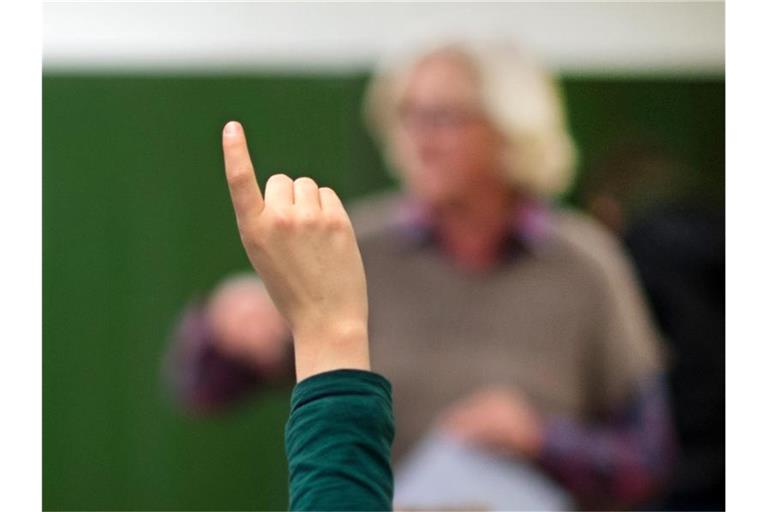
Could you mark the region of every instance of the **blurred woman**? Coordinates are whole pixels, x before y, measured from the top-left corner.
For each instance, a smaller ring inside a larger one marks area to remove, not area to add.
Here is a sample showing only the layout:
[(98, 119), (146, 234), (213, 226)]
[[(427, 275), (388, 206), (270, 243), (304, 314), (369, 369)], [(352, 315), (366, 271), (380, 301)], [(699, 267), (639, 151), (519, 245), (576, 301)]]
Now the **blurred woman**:
[[(539, 66), (516, 48), (451, 43), (384, 66), (371, 81), (364, 113), (389, 163), (403, 184), (403, 192), (364, 201), (351, 209), (369, 284), (371, 366), (391, 381), (397, 433), (393, 449), (395, 463), (427, 433), (436, 428), (479, 449), (523, 460), (558, 481), (584, 506), (623, 506), (648, 501), (665, 482), (673, 449), (657, 336), (627, 260), (613, 237), (584, 216), (556, 207), (552, 201), (570, 185), (576, 158), (555, 81)], [(269, 327), (278, 318), (272, 306), (259, 307), (237, 320), (233, 309), (214, 306), (234, 291), (229, 286), (186, 314), (174, 345), (175, 374), (180, 395), (188, 404), (209, 407), (225, 404), (256, 382), (274, 382), (290, 371), (290, 344), (286, 331)], [(271, 355), (282, 352), (282, 373)], [(231, 334), (248, 329), (249, 336)]]

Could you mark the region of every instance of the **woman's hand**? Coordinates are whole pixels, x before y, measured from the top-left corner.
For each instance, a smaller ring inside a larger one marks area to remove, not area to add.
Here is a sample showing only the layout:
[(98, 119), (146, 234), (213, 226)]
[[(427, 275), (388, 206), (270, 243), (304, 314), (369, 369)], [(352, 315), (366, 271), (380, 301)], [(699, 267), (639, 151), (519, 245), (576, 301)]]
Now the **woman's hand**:
[(503, 387), (494, 387), (481, 390), (460, 401), (443, 414), (439, 422), (440, 426), (453, 436), (467, 443), (499, 453), (520, 456), (530, 459), (534, 459), (539, 456), (543, 444), (541, 423), (537, 415), (528, 403), (524, 396), (515, 390)]
[(242, 241), (250, 261), (262, 279), (277, 308), (285, 318), (293, 333), (295, 348), (297, 381), (318, 373), (344, 368), (370, 370), (367, 322), (368, 318), (367, 290), (362, 261), (350, 220), (335, 192), (327, 187), (319, 188), (311, 178), (292, 179), (282, 173), (269, 177), (262, 196), (248, 152), (244, 131), (239, 123), (233, 121), (224, 126), (223, 145), (226, 175)]
[(284, 373), (288, 353), (287, 346), (290, 342), (290, 332), (283, 317), (275, 306), (262, 282), (255, 274), (249, 273), (224, 279), (211, 294), (206, 307), (206, 314), (213, 334), (212, 339), (214, 345), (220, 353), (247, 364), (253, 368), (263, 377), (277, 377)]

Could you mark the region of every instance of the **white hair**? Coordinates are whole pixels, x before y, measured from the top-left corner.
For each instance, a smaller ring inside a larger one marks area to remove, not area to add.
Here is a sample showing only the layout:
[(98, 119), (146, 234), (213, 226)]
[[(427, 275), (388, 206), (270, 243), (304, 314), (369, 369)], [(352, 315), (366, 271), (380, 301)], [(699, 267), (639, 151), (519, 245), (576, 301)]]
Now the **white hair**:
[(509, 45), (487, 44), (451, 43), (432, 47), (415, 55), (383, 63), (369, 84), (364, 103), (364, 117), (371, 131), (381, 144), (385, 157), (392, 169), (397, 168), (393, 145), (393, 134), (397, 121), (396, 112), (405, 90), (406, 81), (413, 69), (427, 58), (443, 54), (460, 58), (475, 72), (480, 84), (481, 108), (488, 119), (505, 138), (506, 148), (501, 158), (504, 171), (510, 185), (539, 197), (550, 198), (565, 192), (572, 183), (577, 156), (577, 152), (567, 127), (560, 90), (553, 77), (520, 49)]

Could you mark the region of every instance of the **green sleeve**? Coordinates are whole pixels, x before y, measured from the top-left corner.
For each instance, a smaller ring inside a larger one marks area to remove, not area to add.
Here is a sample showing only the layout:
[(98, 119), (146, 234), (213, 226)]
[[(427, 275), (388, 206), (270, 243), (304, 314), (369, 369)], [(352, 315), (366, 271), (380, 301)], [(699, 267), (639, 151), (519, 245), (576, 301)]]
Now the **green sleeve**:
[(337, 370), (310, 377), (298, 383), (293, 391), (290, 414), (286, 427), (286, 447), (289, 474), (290, 510), (313, 510), (318, 511), (341, 510), (392, 510), (393, 479), (390, 464), (391, 445), (394, 437), (394, 425), (391, 400), (391, 386), (385, 378), (372, 372), (353, 370)]

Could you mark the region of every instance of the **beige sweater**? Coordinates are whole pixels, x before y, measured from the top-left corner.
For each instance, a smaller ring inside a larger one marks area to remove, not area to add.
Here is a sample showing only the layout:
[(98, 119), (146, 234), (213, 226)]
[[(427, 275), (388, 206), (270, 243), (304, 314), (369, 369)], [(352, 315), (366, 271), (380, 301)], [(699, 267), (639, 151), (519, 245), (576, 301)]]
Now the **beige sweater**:
[(393, 453), (395, 461), (427, 431), (438, 414), (455, 401), (487, 385), (512, 385), (525, 393), (539, 412), (592, 421), (618, 406), (641, 380), (660, 369), (659, 342), (633, 273), (616, 240), (584, 215), (565, 211), (554, 213), (546, 240), (517, 254), (489, 273), (471, 275), (455, 267), (434, 245), (409, 238), (395, 222), (398, 196), (384, 196), (351, 207), (369, 283), (371, 355), (373, 369), (391, 380), (397, 429)]

